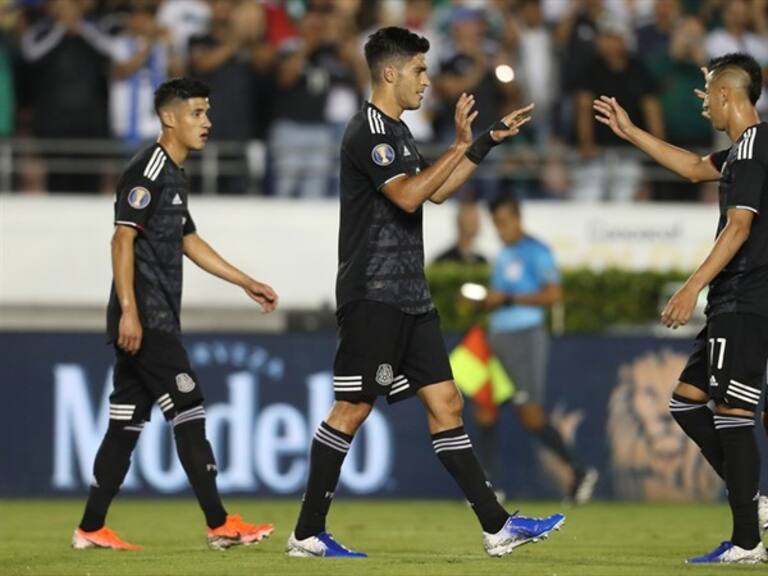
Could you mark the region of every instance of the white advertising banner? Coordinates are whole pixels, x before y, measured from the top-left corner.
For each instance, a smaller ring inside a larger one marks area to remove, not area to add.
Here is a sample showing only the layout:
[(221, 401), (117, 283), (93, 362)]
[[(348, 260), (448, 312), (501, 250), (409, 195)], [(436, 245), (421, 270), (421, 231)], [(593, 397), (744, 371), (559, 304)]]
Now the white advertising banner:
[[(108, 197), (0, 196), (0, 305), (105, 305), (111, 277), (109, 243), (112, 231), (113, 201)], [(275, 286), (284, 308), (311, 308), (333, 305), (337, 260), (338, 200), (286, 200), (256, 198), (223, 198), (191, 197), (189, 206), (201, 236), (226, 258), (256, 278)], [(524, 206), (524, 224), (529, 233), (552, 245), (562, 268), (586, 266), (596, 269), (615, 267), (634, 269), (692, 269), (703, 259), (713, 242), (718, 211), (715, 206), (676, 204), (582, 204), (528, 201)], [(190, 262), (185, 269), (185, 304), (193, 306), (240, 306), (249, 304), (241, 291), (199, 271)], [(425, 248), (428, 261), (455, 241), (456, 202), (439, 206), (429, 205), (425, 210)], [(491, 259), (501, 247), (487, 211), (483, 211), (482, 229), (476, 248)]]

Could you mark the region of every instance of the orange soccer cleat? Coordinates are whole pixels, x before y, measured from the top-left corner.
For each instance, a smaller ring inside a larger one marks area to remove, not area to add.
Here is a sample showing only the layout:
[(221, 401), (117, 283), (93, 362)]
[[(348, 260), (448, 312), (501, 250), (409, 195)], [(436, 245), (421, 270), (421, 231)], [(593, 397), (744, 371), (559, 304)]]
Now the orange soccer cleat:
[(72, 547), (76, 549), (103, 548), (118, 550), (142, 550), (142, 546), (131, 544), (123, 540), (113, 531), (105, 526), (98, 530), (89, 532), (84, 531), (79, 528), (75, 529), (72, 539)]
[(264, 524), (256, 525), (244, 522), (239, 515), (228, 515), (224, 524), (218, 528), (212, 529), (208, 528), (208, 547), (214, 550), (224, 550), (230, 547), (240, 545), (247, 545), (258, 542), (268, 537), (273, 532), (274, 528), (272, 524)]

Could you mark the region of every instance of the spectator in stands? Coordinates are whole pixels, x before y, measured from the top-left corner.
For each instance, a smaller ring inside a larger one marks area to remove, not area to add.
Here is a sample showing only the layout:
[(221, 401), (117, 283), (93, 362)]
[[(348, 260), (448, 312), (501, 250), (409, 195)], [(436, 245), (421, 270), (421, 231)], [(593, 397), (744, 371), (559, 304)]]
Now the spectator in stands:
[(113, 135), (135, 147), (143, 141), (155, 138), (160, 128), (154, 108), (154, 90), (168, 78), (182, 75), (181, 63), (174, 52), (170, 33), (158, 25), (155, 18), (156, 4), (153, 0), (132, 0), (126, 4), (126, 15), (124, 31), (112, 39), (113, 75), (110, 94), (110, 116)]
[(567, 6), (565, 15), (561, 17), (554, 29), (554, 38), (559, 53), (560, 73), (560, 97), (556, 119), (556, 131), (570, 143), (575, 143), (574, 123), (575, 107), (575, 92), (583, 80), (595, 55), (595, 42), (597, 35), (597, 23), (599, 18), (606, 13), (603, 4), (603, 0), (574, 0), (566, 3), (556, 2), (560, 6)]
[(0, 28), (0, 138), (6, 138), (12, 135), (14, 127), (15, 113), (15, 92), (13, 46), (11, 36), (4, 29)]
[[(47, 9), (47, 16), (24, 33), (22, 40), (22, 54), (29, 64), (32, 117), (32, 131), (35, 137), (54, 140), (78, 138), (97, 140), (108, 138), (108, 84), (110, 67), (111, 47), (109, 40), (97, 27), (85, 18), (84, 3), (78, 0), (50, 0)], [(78, 174), (68, 166), (60, 172), (49, 167), (47, 186), (48, 191), (95, 192), (99, 189), (100, 176), (90, 168), (91, 174)], [(48, 155), (48, 161), (55, 160), (55, 153)]]
[(636, 52), (644, 61), (648, 58), (656, 56), (658, 52), (668, 52), (672, 35), (681, 15), (680, 0), (657, 0), (653, 5), (653, 22), (637, 28), (636, 37)]
[(595, 97), (603, 94), (615, 97), (624, 104), (632, 117), (642, 119), (643, 127), (659, 138), (664, 138), (662, 114), (652, 79), (641, 62), (629, 53), (627, 44), (630, 31), (621, 21), (605, 15), (600, 19), (598, 27), (597, 54), (585, 75), (577, 95), (577, 110), (576, 125), (578, 148), (581, 160), (571, 171), (574, 182), (573, 197), (578, 200), (596, 201), (606, 199), (629, 201), (635, 199), (642, 177), (641, 159), (606, 126), (593, 122), (592, 102)]
[[(707, 60), (705, 43), (706, 32), (700, 20), (695, 17), (686, 17), (677, 22), (673, 30), (669, 52), (665, 50), (658, 50), (647, 56), (645, 60), (655, 83), (659, 88), (659, 98), (663, 112), (664, 128), (668, 142), (689, 149), (710, 149), (712, 142), (712, 132), (710, 124), (701, 114), (700, 108), (693, 97), (694, 89), (703, 87), (704, 80), (701, 70)], [(654, 181), (652, 199), (663, 201), (684, 201), (697, 200), (700, 195), (700, 185), (679, 179)]]
[[(744, 52), (754, 57), (763, 68), (764, 78), (768, 78), (768, 32), (765, 13), (766, 7), (764, 2), (749, 3), (745, 0), (725, 0), (722, 10), (723, 26), (709, 33), (706, 43), (708, 58), (714, 58), (727, 53)], [(758, 110), (762, 113), (768, 113), (768, 95), (764, 92), (757, 105)]]
[(204, 35), (208, 29), (210, 16), (210, 6), (206, 0), (162, 0), (157, 12), (157, 21), (160, 27), (171, 33), (173, 50), (184, 66), (188, 63), (188, 55), (189, 41), (192, 36)]
[(279, 49), (276, 76), (277, 89), (274, 109), (275, 113), (270, 135), (270, 148), (274, 177), (274, 193), (280, 197), (319, 197), (327, 195), (335, 156), (333, 127), (328, 125), (329, 107), (337, 104), (328, 99), (332, 92), (342, 87), (348, 89), (359, 84), (359, 61), (360, 55), (355, 37), (345, 35), (340, 38), (333, 35), (338, 30), (333, 9), (323, 5), (310, 4), (299, 23), (299, 36), (286, 41)]
[(457, 220), (457, 236), (455, 245), (444, 251), (435, 258), (434, 262), (438, 263), (445, 262), (452, 262), (471, 265), (487, 263), (487, 259), (474, 249), (474, 244), (480, 229), (480, 212), (477, 203), (473, 200), (463, 200), (458, 203)]
[[(457, 6), (452, 9), (450, 20), (450, 37), (444, 46), (445, 51), (441, 60), (439, 72), (434, 78), (433, 85), (435, 94), (441, 99), (435, 121), (437, 137), (440, 141), (453, 140), (454, 112), (455, 103), (462, 93), (474, 94), (478, 115), (474, 123), (480, 130), (491, 126), (507, 107), (512, 92), (515, 88), (511, 77), (499, 76), (496, 72), (498, 67), (504, 65), (511, 71), (511, 59), (498, 41), (487, 35), (486, 13), (482, 9)], [(490, 163), (479, 166), (471, 180), (479, 198), (492, 199), (499, 193), (499, 182), (495, 164)]]
[(525, 102), (533, 102), (536, 106), (536, 112), (530, 124), (536, 135), (536, 144), (543, 148), (548, 145), (552, 130), (553, 107), (559, 96), (559, 83), (554, 43), (550, 32), (544, 22), (544, 16), (540, 0), (521, 0), (517, 5), (517, 10), (508, 10), (507, 15), (505, 43), (510, 50), (515, 53), (516, 73)]
[(210, 0), (211, 15), (210, 30), (207, 34), (192, 36), (189, 49), (190, 69), (193, 75), (211, 86), (211, 99), (214, 104), (209, 112), (212, 124), (211, 142), (226, 142), (218, 148), (209, 145), (210, 153), (218, 153), (218, 159), (226, 162), (226, 170), (219, 170), (217, 191), (223, 193), (244, 193), (248, 186), (245, 146), (250, 139), (255, 121), (253, 116), (265, 112), (254, 106), (254, 69), (271, 67), (271, 57), (265, 47), (265, 25), (263, 9), (252, 0)]

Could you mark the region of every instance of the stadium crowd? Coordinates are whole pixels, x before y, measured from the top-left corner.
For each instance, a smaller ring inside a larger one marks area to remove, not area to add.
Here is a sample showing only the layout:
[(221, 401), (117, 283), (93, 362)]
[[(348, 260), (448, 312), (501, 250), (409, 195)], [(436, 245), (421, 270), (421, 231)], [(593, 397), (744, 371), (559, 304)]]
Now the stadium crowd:
[[(524, 198), (631, 201), (648, 200), (712, 200), (717, 188), (683, 182), (647, 165), (645, 160), (593, 119), (592, 98), (601, 94), (615, 95), (639, 125), (674, 144), (706, 152), (724, 147), (702, 114), (692, 90), (703, 87), (702, 68), (710, 57), (736, 51), (750, 52), (762, 65), (768, 82), (768, 0), (58, 0), (0, 0), (0, 140), (13, 191), (110, 192), (120, 163), (159, 133), (152, 100), (154, 88), (170, 76), (187, 75), (206, 81), (212, 87), (212, 133), (207, 152), (189, 167), (195, 189), (219, 193), (274, 195), (280, 197), (319, 197), (337, 194), (337, 150), (346, 122), (360, 107), (368, 80), (362, 46), (370, 32), (383, 25), (404, 25), (428, 38), (432, 46), (427, 58), (433, 85), (422, 108), (403, 117), (426, 151), (438, 151), (452, 140), (454, 103), (462, 92), (475, 93), (480, 113), (474, 126), (484, 129), (503, 113), (528, 101), (536, 104), (534, 120), (523, 135), (493, 154), (494, 162), (480, 170), (464, 194), (489, 199), (509, 190)], [(768, 115), (768, 98), (763, 96), (758, 109)]]

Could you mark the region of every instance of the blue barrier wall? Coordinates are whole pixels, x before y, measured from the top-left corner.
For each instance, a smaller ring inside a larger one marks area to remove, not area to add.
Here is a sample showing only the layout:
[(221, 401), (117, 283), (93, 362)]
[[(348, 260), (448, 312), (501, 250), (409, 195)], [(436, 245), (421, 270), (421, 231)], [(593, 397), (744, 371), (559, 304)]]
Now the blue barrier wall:
[[(721, 496), (722, 484), (707, 470), (694, 445), (680, 434), (666, 410), (669, 395), (690, 347), (690, 340), (641, 338), (569, 337), (553, 340), (548, 399), (555, 424), (574, 445), (580, 460), (601, 470), (600, 496), (608, 498), (653, 499), (709, 499)], [(301, 494), (307, 469), (307, 451), (315, 428), (332, 403), (331, 365), (335, 348), (334, 335), (198, 335), (184, 338), (207, 399), (208, 432), (219, 461), (219, 482), (223, 492), (263, 496)], [(49, 496), (84, 493), (90, 480), (92, 460), (107, 424), (112, 354), (99, 334), (1, 334), (0, 341), (3, 399), (0, 405), (0, 463), (0, 496)], [(373, 496), (414, 497), (456, 497), (458, 492), (432, 452), (423, 412), (417, 399), (391, 406), (381, 403), (356, 438), (342, 474), (340, 493)], [(501, 417), (503, 468), (496, 484), (518, 498), (558, 497), (569, 478), (561, 466), (527, 437), (506, 408)], [(145, 428), (125, 486), (126, 492), (172, 494), (188, 491), (184, 474), (175, 456), (170, 431), (156, 408), (150, 424)]]

